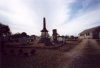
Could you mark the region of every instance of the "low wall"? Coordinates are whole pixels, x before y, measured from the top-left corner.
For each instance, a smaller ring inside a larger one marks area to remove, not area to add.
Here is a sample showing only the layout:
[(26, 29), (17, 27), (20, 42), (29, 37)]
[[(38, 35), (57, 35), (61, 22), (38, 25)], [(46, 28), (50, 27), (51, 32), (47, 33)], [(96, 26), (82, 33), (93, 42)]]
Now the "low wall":
[(4, 47), (4, 49), (3, 54), (8, 55), (21, 56), (30, 56), (35, 54), (36, 50), (34, 48), (28, 47)]

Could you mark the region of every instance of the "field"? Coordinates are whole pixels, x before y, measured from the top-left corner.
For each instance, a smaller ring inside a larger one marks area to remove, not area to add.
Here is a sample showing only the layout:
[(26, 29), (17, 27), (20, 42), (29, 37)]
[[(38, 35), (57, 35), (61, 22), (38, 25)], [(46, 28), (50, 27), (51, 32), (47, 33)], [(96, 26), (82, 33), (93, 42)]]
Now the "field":
[(53, 48), (45, 48), (41, 47), (43, 48), (39, 47), (41, 48), (37, 47), (39, 48), (34, 48), (36, 51), (34, 55), (30, 56), (31, 55), (27, 56), (22, 55), (20, 56), (6, 55), (2, 55), (2, 68), (62, 68), (62, 66), (67, 65), (68, 65), (69, 61), (71, 58), (70, 57), (65, 55), (65, 53), (70, 52), (70, 50), (72, 50), (75, 46), (79, 44), (79, 41), (68, 41), (67, 44), (63, 45), (59, 47)]
[(97, 40), (96, 40), (99, 45), (100, 45), (100, 39), (99, 39)]

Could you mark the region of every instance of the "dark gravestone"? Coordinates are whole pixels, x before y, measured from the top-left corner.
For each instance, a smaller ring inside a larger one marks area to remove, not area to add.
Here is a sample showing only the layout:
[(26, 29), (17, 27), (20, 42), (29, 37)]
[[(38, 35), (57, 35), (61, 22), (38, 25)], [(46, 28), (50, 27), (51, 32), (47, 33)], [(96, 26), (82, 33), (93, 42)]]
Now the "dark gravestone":
[(35, 55), (36, 50), (32, 49), (31, 51), (31, 55)]
[(52, 45), (51, 40), (50, 42), (50, 38), (45, 38), (44, 42), (45, 46), (49, 46)]
[(28, 53), (24, 53), (24, 57), (29, 57), (29, 54)]

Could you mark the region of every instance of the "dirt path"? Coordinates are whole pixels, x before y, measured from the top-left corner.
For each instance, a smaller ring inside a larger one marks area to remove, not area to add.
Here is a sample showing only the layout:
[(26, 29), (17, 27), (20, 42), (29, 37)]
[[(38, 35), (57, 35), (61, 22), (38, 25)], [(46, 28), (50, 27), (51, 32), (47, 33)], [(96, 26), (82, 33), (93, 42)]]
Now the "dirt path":
[[(86, 40), (82, 40), (84, 41), (79, 44), (80, 45), (75, 45), (75, 47), (71, 50), (67, 52), (64, 52), (64, 53), (63, 57), (67, 57), (68, 59), (69, 60), (64, 60), (64, 65), (63, 63), (62, 68), (69, 68), (69, 65), (73, 63), (71, 62), (77, 57), (82, 56), (82, 51), (84, 48), (85, 46), (86, 48), (87, 41)], [(84, 45), (84, 46), (83, 47), (83, 45)]]
[[(100, 68), (100, 48), (99, 44), (96, 44), (98, 43), (94, 40), (90, 40), (92, 39), (88, 40), (84, 40), (80, 45), (80, 46), (75, 48), (72, 52), (74, 54), (76, 55), (74, 56), (73, 54), (74, 57), (70, 63), (68, 68)], [(76, 52), (77, 53), (75, 53), (75, 52)], [(71, 55), (72, 55), (72, 54), (71, 53)]]

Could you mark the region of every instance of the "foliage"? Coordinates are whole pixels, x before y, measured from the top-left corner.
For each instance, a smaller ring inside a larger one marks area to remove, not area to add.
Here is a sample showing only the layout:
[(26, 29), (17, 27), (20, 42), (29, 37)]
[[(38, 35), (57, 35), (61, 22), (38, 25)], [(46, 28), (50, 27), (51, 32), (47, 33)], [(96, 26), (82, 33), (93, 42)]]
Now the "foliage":
[(11, 34), (10, 29), (8, 25), (3, 25), (5, 24), (0, 23), (0, 36), (9, 36)]

